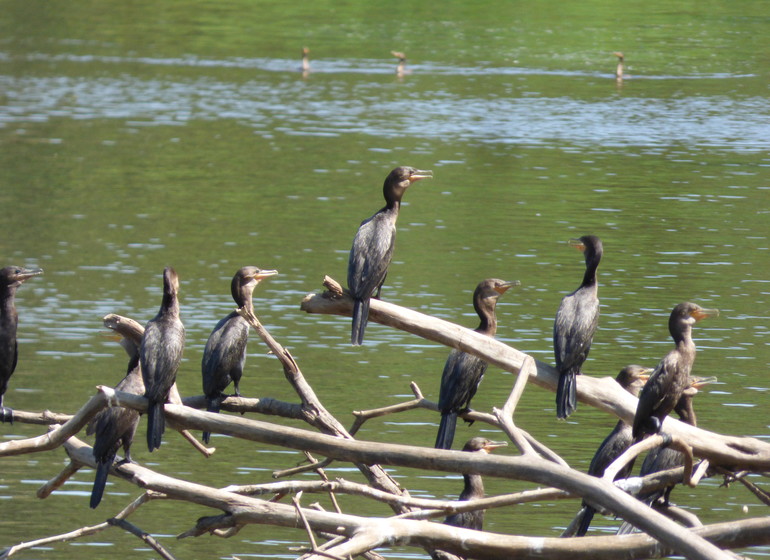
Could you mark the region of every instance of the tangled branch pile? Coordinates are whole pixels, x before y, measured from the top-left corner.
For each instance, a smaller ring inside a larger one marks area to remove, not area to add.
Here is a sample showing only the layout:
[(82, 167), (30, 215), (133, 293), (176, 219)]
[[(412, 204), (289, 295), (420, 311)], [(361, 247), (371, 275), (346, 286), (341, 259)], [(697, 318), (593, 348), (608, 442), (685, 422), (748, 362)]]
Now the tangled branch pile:
[[(228, 538), (252, 523), (291, 527), (307, 532), (308, 546), (301, 558), (381, 558), (376, 549), (396, 545), (421, 547), (435, 557), (576, 559), (655, 558), (675, 554), (696, 560), (737, 558), (730, 550), (770, 544), (770, 516), (689, 528), (677, 524), (633, 497), (632, 493), (654, 485), (663, 486), (683, 479), (694, 486), (700, 476), (720, 476), (741, 481), (764, 503), (770, 505), (767, 493), (746, 480), (746, 473), (770, 473), (770, 444), (756, 439), (719, 435), (667, 418), (663, 428), (694, 461), (661, 475), (612, 483), (617, 464), (600, 480), (570, 468), (561, 458), (514, 424), (516, 405), (528, 381), (553, 392), (558, 378), (554, 369), (498, 341), (447, 322), (377, 300), (371, 300), (370, 319), (479, 356), (491, 364), (518, 375), (507, 401), (490, 413), (468, 412), (465, 417), (498, 427), (519, 449), (519, 456), (495, 456), (355, 440), (354, 435), (367, 419), (416, 408), (437, 409), (436, 405), (423, 398), (417, 385), (411, 386), (415, 399), (387, 408), (355, 413), (356, 421), (349, 431), (323, 407), (289, 352), (276, 342), (248, 309), (239, 310), (283, 366), (285, 376), (299, 396), (300, 404), (228, 396), (221, 409), (233, 412), (276, 415), (305, 421), (311, 429), (292, 428), (243, 416), (207, 413), (202, 395), (164, 406), (168, 424), (184, 434), (203, 453), (211, 453), (188, 432), (205, 431), (306, 452), (310, 464), (281, 473), (287, 477), (307, 470), (319, 473), (320, 481), (289, 481), (219, 489), (171, 477), (133, 463), (115, 463), (109, 473), (145, 491), (106, 523), (26, 543), (11, 544), (0, 556), (7, 559), (34, 546), (73, 539), (118, 527), (135, 534), (166, 559), (174, 555), (129, 519), (134, 511), (156, 498), (183, 500), (215, 511), (193, 522), (181, 538), (210, 534)], [(571, 538), (536, 538), (462, 529), (431, 521), (456, 512), (506, 507), (519, 503), (587, 498), (596, 506), (633, 524), (641, 531), (633, 535)], [(14, 421), (51, 425), (49, 431), (34, 438), (0, 443), (0, 456), (45, 452), (63, 447), (71, 461), (62, 473), (38, 490), (38, 497), (45, 498), (82, 467), (96, 467), (91, 447), (76, 437), (104, 407), (126, 407), (145, 412), (147, 403), (145, 398), (99, 386), (97, 394), (73, 416), (14, 411)], [(531, 481), (541, 489), (460, 502), (412, 498), (384, 469), (385, 465)], [(637, 400), (611, 380), (580, 376), (578, 400), (628, 421), (633, 418)], [(301, 505), (302, 493), (354, 494), (387, 504), (395, 514), (390, 518), (373, 518), (340, 511), (325, 511)], [(327, 279), (330, 291), (306, 297), (301, 306), (306, 312), (350, 315), (353, 303)], [(331, 461), (350, 461), (366, 478), (368, 485), (326, 478), (322, 469)], [(662, 440), (656, 435), (636, 445), (633, 452), (617, 460), (622, 463)], [(291, 504), (275, 501), (291, 494)], [(311, 457), (327, 457), (319, 463)]]

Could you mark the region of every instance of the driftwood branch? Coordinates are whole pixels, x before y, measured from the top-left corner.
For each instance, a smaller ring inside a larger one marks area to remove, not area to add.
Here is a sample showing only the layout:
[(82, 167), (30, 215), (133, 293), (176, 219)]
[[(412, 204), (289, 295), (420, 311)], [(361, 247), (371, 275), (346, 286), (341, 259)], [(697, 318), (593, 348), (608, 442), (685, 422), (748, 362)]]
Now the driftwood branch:
[[(478, 356), (499, 368), (512, 373), (519, 373), (528, 355), (499, 341), (444, 320), (433, 317), (380, 300), (371, 299), (369, 319)], [(688, 425), (670, 416), (663, 423), (663, 432), (682, 437), (697, 456), (709, 459), (713, 465), (738, 466), (755, 471), (770, 471), (770, 443), (755, 438), (721, 435)], [(605, 411), (630, 423), (635, 413), (637, 400), (609, 377), (595, 378), (588, 375), (582, 375), (577, 378), (578, 399), (582, 402)], [(325, 292), (318, 294), (309, 294), (302, 300), (301, 309), (309, 313), (333, 314), (348, 316), (352, 313), (352, 300), (346, 293), (338, 294)], [(529, 382), (555, 392), (558, 378), (555, 368), (543, 362), (535, 361), (536, 368), (529, 374)]]

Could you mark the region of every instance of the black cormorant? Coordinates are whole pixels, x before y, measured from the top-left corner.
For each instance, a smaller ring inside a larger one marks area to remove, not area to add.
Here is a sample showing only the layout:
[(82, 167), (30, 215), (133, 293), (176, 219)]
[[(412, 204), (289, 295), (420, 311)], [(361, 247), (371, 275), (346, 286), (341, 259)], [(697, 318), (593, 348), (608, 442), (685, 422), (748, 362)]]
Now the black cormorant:
[(645, 435), (658, 433), (665, 418), (677, 404), (684, 390), (688, 387), (691, 369), (696, 356), (696, 348), (692, 338), (692, 326), (698, 321), (718, 314), (718, 310), (704, 309), (693, 303), (685, 302), (677, 305), (672, 311), (669, 318), (669, 331), (676, 347), (668, 352), (654, 370), (641, 392), (633, 424), (633, 436), (636, 441), (641, 440)]
[(617, 81), (622, 81), (624, 74), (624, 54), (621, 52), (616, 52), (612, 53), (618, 58), (618, 61), (616, 69), (615, 76)]
[(586, 269), (582, 282), (578, 289), (563, 298), (556, 315), (553, 331), (554, 352), (559, 379), (556, 395), (557, 418), (567, 418), (577, 407), (576, 376), (581, 373), (581, 368), (589, 353), (593, 336), (598, 325), (599, 313), (598, 285), (596, 272), (603, 254), (602, 242), (597, 236), (589, 235), (570, 240), (570, 244), (584, 252)]
[(405, 73), (406, 57), (405, 53), (397, 51), (391, 51), (391, 53), (394, 57), (398, 59), (398, 64), (396, 70), (396, 74), (400, 77), (404, 75)]
[(310, 49), (307, 47), (303, 47), (301, 53), (302, 53), (301, 62), (301, 72), (305, 75), (310, 72), (310, 68), (309, 55)]
[[(597, 450), (589, 466), (588, 474), (597, 477), (602, 477), (606, 468), (631, 446), (633, 441), (631, 425), (619, 419), (614, 428), (601, 444)], [(616, 381), (627, 391), (634, 396), (637, 396), (652, 370), (636, 365), (629, 365), (622, 369), (617, 376)], [(579, 521), (575, 536), (584, 536), (587, 532), (595, 512), (593, 507), (583, 500)], [(630, 463), (616, 475), (615, 480), (627, 477), (634, 463)]]
[[(130, 449), (139, 421), (140, 415), (136, 410), (117, 406), (107, 408), (98, 414), (88, 426), (87, 434), (95, 434), (93, 453), (96, 463), (96, 473), (90, 501), (90, 508), (96, 508), (101, 501), (110, 469), (119, 449), (123, 447), (125, 458), (117, 464), (131, 462)], [(121, 335), (120, 343), (129, 355), (129, 360), (126, 376), (115, 386), (115, 390), (140, 395), (144, 395), (144, 383), (142, 377), (139, 356), (139, 351), (145, 328), (132, 319), (109, 313), (103, 320), (105, 326)]]
[(159, 448), (165, 427), (163, 408), (168, 399), (170, 390), (175, 381), (178, 368), (182, 357), (185, 337), (185, 330), (179, 316), (179, 303), (178, 299), (179, 279), (173, 268), (165, 267), (163, 278), (163, 297), (161, 306), (157, 315), (147, 323), (140, 350), (140, 358), (142, 374), (145, 386), (145, 395), (148, 400), (147, 442), (149, 451)]
[[(207, 411), (219, 413), (221, 400), (224, 396), (223, 391), (233, 382), (236, 396), (240, 396), (239, 385), (245, 363), (249, 324), (237, 311), (233, 311), (218, 322), (207, 341), (202, 360), (202, 370), (203, 390), (207, 400)], [(261, 280), (277, 274), (277, 270), (262, 270), (254, 266), (246, 266), (237, 271), (231, 282), (231, 294), (238, 308), (244, 307), (253, 311), (252, 298), (253, 290)], [(203, 432), (203, 441), (209, 443), (210, 432)]]
[[(441, 413), (441, 420), (435, 444), (436, 448), (451, 449), (458, 414), (468, 410), (471, 400), (475, 394), (488, 365), (485, 360), (454, 348), (447, 359), (442, 375), (438, 406)], [(477, 285), (473, 295), (473, 305), (480, 319), (480, 324), (474, 331), (492, 337), (496, 334), (497, 323), (495, 310), (498, 299), (503, 293), (518, 282), (506, 282), (495, 278), (484, 280)]]
[(383, 190), (386, 205), (371, 217), (362, 222), (355, 236), (349, 257), (347, 285), (354, 301), (351, 341), (352, 345), (360, 345), (363, 341), (369, 310), (369, 300), (373, 296), (378, 298), (392, 258), (396, 234), (396, 223), (403, 195), (411, 184), (421, 179), (432, 177), (432, 172), (402, 166), (392, 170), (384, 181)]
[[(444, 524), (457, 527), (481, 531), (483, 528), (484, 510), (473, 511), (451, 514), (445, 519)], [(460, 501), (468, 501), (485, 497), (482, 477), (478, 474), (464, 474), (464, 488), (458, 499)], [(476, 437), (468, 440), (461, 451), (488, 453), (497, 448), (507, 446), (507, 442), (495, 442), (483, 437)], [(431, 557), (435, 560), (459, 559), (458, 556), (438, 550), (431, 551)]]
[[(640, 477), (678, 467), (684, 465), (684, 459), (681, 452), (663, 445), (650, 451), (643, 462), (639, 473)], [(688, 386), (683, 392), (674, 409), (682, 422), (697, 427), (697, 421), (693, 406), (693, 399), (701, 387), (715, 380), (715, 378), (708, 378), (690, 377)], [(669, 496), (675, 485), (671, 485), (664, 488), (641, 492), (637, 495), (638, 499), (650, 506), (663, 509), (669, 507)], [(626, 534), (632, 532), (634, 526), (624, 521), (617, 534)]]
[(6, 392), (10, 378), (16, 368), (18, 357), (17, 334), (18, 316), (15, 306), (15, 296), (17, 288), (29, 278), (43, 273), (42, 269), (28, 269), (16, 266), (8, 266), (0, 269), (0, 422), (13, 422), (13, 410), (3, 406), (3, 398)]

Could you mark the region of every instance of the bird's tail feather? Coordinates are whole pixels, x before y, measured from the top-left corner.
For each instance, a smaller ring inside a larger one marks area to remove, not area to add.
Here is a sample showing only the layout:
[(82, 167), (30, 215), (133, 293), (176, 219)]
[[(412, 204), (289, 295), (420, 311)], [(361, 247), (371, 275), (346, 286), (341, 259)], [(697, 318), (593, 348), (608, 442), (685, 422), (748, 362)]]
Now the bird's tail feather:
[(356, 299), (354, 303), (351, 337), (351, 345), (361, 345), (363, 341), (365, 329), (368, 321), (369, 308), (370, 302), (369, 298), (360, 300)]
[(161, 446), (162, 437), (165, 427), (165, 420), (163, 412), (163, 403), (157, 402), (151, 402), (148, 408), (147, 442), (149, 451), (151, 452)]
[(99, 505), (102, 499), (106, 484), (107, 479), (112, 462), (111, 458), (109, 461), (97, 462), (96, 472), (93, 486), (90, 501), (90, 506), (93, 510)]
[[(208, 400), (208, 404), (207, 409), (208, 412), (216, 413), (220, 413), (220, 399), (218, 398)], [(209, 442), (211, 433), (206, 431), (202, 432), (202, 439), (204, 443), (208, 444)]]
[(438, 449), (451, 449), (455, 432), (457, 417), (457, 413), (450, 412), (448, 413), (442, 414), (435, 445), (434, 447)]
[(575, 536), (585, 536), (589, 528), (593, 518), (596, 510), (592, 506), (585, 504), (581, 512), (581, 517), (577, 528), (575, 532)]
[(567, 418), (570, 414), (576, 410), (577, 406), (576, 379), (576, 373), (573, 371), (567, 371), (560, 374), (557, 388), (556, 399), (557, 417), (561, 419)]

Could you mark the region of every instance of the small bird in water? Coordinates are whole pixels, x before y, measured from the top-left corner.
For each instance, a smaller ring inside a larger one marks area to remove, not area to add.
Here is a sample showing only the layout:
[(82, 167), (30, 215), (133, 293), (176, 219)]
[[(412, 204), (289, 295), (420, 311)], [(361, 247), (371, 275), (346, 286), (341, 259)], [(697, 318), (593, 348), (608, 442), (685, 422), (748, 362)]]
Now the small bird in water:
[(3, 399), (8, 387), (9, 380), (16, 368), (18, 359), (17, 330), (18, 326), (18, 315), (15, 305), (15, 296), (17, 288), (30, 278), (42, 274), (43, 269), (28, 269), (17, 266), (8, 266), (0, 269), (0, 422), (13, 422), (13, 411), (3, 405)]
[(311, 50), (307, 47), (303, 47), (301, 53), (301, 71), (304, 77), (309, 73), (310, 69), (309, 54)]
[(157, 315), (147, 323), (140, 347), (140, 360), (145, 389), (145, 396), (148, 400), (148, 410), (147, 443), (150, 452), (160, 447), (165, 425), (163, 407), (168, 400), (170, 391), (175, 382), (178, 368), (183, 354), (185, 335), (185, 330), (179, 316), (180, 311), (178, 298), (179, 280), (177, 273), (170, 267), (166, 267), (163, 276), (163, 296), (161, 306)]
[(617, 81), (622, 81), (624, 76), (624, 54), (621, 52), (616, 52), (612, 53), (618, 58), (618, 61), (616, 69), (615, 76)]
[(384, 181), (383, 190), (386, 206), (381, 209), (368, 219), (362, 222), (354, 238), (349, 257), (347, 281), (350, 293), (354, 300), (351, 340), (352, 345), (362, 345), (369, 312), (369, 301), (372, 296), (379, 298), (381, 288), (385, 280), (394, 250), (396, 234), (396, 225), (402, 198), (408, 187), (418, 180), (432, 177), (432, 171), (425, 171), (403, 166), (392, 170)]
[[(606, 468), (631, 446), (633, 441), (631, 425), (619, 419), (614, 428), (601, 444), (597, 450), (589, 466), (588, 474), (597, 477), (602, 477)], [(615, 379), (621, 387), (636, 397), (653, 370), (636, 365), (629, 365), (622, 369)], [(583, 501), (575, 536), (584, 536), (587, 532), (596, 510), (584, 500)], [(618, 473), (614, 480), (627, 477), (633, 465), (632, 462)]]
[[(467, 411), (488, 366), (487, 362), (480, 358), (454, 348), (446, 361), (442, 375), (438, 407), (441, 414), (441, 420), (435, 444), (435, 448), (450, 449), (453, 441), (458, 414)], [(492, 337), (497, 333), (496, 305), (499, 297), (511, 287), (520, 282), (508, 282), (493, 278), (484, 280), (477, 285), (473, 295), (473, 305), (481, 321), (475, 332)]]
[(405, 53), (397, 51), (391, 51), (392, 56), (398, 59), (398, 64), (396, 70), (396, 75), (400, 77), (405, 74), (406, 57)]
[(674, 307), (669, 318), (669, 331), (676, 347), (668, 352), (657, 366), (642, 390), (639, 399), (633, 423), (633, 435), (635, 442), (643, 439), (645, 435), (658, 433), (666, 416), (672, 411), (679, 401), (684, 391), (689, 385), (690, 374), (696, 355), (696, 347), (692, 339), (692, 327), (696, 322), (711, 316), (718, 316), (718, 310), (702, 308), (692, 302), (683, 302)]
[(572, 246), (584, 252), (586, 270), (581, 285), (572, 293), (563, 298), (556, 315), (553, 331), (553, 338), (556, 366), (559, 376), (556, 398), (557, 417), (561, 419), (567, 418), (577, 407), (576, 376), (581, 373), (581, 368), (589, 353), (593, 337), (598, 325), (600, 309), (598, 295), (598, 284), (596, 272), (603, 254), (603, 244), (597, 236), (588, 235), (569, 241)]
[[(471, 529), (481, 531), (483, 528), (484, 510), (472, 511), (452, 514), (445, 519), (444, 524), (456, 527)], [(478, 474), (464, 474), (464, 488), (458, 499), (460, 501), (468, 501), (483, 498), (485, 494), (482, 477)], [(497, 448), (506, 446), (507, 442), (495, 442), (483, 437), (474, 437), (465, 444), (461, 451), (475, 453), (488, 453)], [(439, 550), (431, 552), (431, 557), (435, 560), (457, 559), (461, 557)]]
[[(137, 411), (129, 408), (114, 406), (101, 411), (92, 421), (87, 428), (87, 434), (95, 434), (93, 453), (96, 463), (96, 472), (90, 500), (90, 508), (96, 508), (102, 499), (109, 471), (121, 446), (123, 447), (125, 457), (117, 465), (132, 462), (130, 450), (139, 421), (140, 415)], [(129, 357), (127, 372), (124, 378), (115, 386), (115, 390), (143, 396), (145, 390), (141, 372), (139, 354), (144, 328), (137, 322), (132, 319), (113, 314), (107, 314), (102, 321), (106, 327), (118, 333), (121, 337), (120, 343), (126, 351)]]
[[(219, 413), (221, 401), (225, 396), (222, 392), (233, 382), (236, 396), (240, 396), (239, 384), (241, 379), (245, 362), (249, 328), (249, 323), (235, 310), (218, 322), (206, 343), (202, 360), (202, 370), (203, 390), (207, 400), (207, 411), (215, 413)], [(231, 282), (231, 294), (238, 308), (245, 308), (253, 312), (252, 293), (261, 280), (277, 274), (277, 270), (262, 270), (254, 266), (246, 266), (237, 271)], [(210, 432), (203, 432), (203, 442), (209, 443)]]

